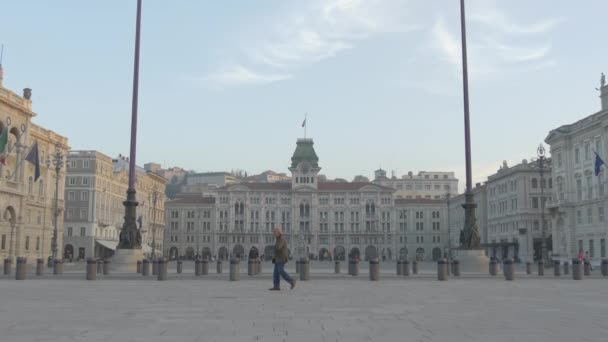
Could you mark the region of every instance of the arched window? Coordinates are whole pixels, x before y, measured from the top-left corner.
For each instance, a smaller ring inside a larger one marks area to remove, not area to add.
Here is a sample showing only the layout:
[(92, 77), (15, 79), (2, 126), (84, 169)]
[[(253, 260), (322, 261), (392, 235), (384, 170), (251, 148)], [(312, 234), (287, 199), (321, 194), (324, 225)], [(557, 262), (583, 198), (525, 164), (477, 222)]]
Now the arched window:
[(43, 180), (40, 180), (39, 185), (39, 196), (44, 196), (44, 187), (43, 183), (44, 184)]
[(533, 189), (538, 188), (538, 180), (535, 178), (533, 178), (532, 181), (532, 187)]

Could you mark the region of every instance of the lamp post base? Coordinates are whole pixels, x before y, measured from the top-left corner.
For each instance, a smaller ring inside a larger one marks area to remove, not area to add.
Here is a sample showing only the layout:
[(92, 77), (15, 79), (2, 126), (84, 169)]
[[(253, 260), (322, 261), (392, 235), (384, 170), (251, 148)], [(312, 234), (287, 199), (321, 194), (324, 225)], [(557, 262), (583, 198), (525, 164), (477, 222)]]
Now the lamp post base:
[(454, 259), (459, 260), (462, 273), (487, 273), (489, 265), (490, 259), (485, 255), (485, 251), (482, 249), (453, 249)]
[(141, 248), (137, 249), (117, 249), (114, 255), (111, 259), (110, 269), (112, 273), (136, 273), (137, 269), (137, 261), (143, 260), (144, 258), (143, 250)]

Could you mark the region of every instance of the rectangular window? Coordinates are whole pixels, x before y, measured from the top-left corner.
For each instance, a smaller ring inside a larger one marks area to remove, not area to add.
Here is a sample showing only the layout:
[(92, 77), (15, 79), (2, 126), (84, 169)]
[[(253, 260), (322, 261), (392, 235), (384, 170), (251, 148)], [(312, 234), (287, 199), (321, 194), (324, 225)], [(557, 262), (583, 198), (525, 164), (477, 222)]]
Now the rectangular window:
[(595, 255), (594, 254), (594, 241), (595, 240), (591, 239), (589, 241), (589, 254), (592, 259)]
[(83, 168), (89, 168), (89, 162), (88, 160), (84, 160), (83, 163)]
[(75, 192), (73, 191), (69, 191), (68, 194), (68, 200), (73, 201), (75, 200)]
[(582, 214), (581, 210), (577, 210), (577, 222), (578, 224), (582, 224)]
[(591, 144), (587, 143), (585, 145), (585, 160), (590, 160), (591, 156), (590, 149), (590, 145)]
[(82, 177), (82, 184), (84, 185), (88, 185), (89, 183), (89, 178), (87, 177)]
[(86, 227), (80, 227), (80, 236), (83, 237), (86, 235)]
[(6, 234), (2, 234), (1, 238), (0, 247), (1, 250), (5, 250), (6, 248)]
[(561, 152), (559, 153), (557, 153), (557, 164), (558, 168), (561, 168), (562, 166), (562, 156)]
[(25, 250), (29, 250), (29, 245), (30, 237), (28, 236), (26, 236), (25, 243)]
[(587, 208), (587, 223), (590, 224), (592, 223), (592, 208)]
[(539, 208), (539, 202), (538, 197), (533, 197), (532, 200), (532, 207), (536, 209)]
[(580, 151), (578, 147), (574, 149), (575, 154), (574, 159), (575, 159), (575, 163), (578, 164), (580, 163)]
[(604, 222), (604, 208), (600, 206), (599, 208), (598, 206), (598, 222)]
[(72, 237), (72, 229), (73, 231), (72, 227), (68, 227), (67, 230), (67, 235), (68, 237)]
[(87, 215), (87, 209), (81, 209), (80, 212), (80, 219), (86, 219)]
[(602, 257), (602, 258), (606, 257), (606, 240), (604, 239), (600, 239), (600, 257)]
[(578, 251), (581, 252), (583, 251), (583, 240), (578, 240)]
[(580, 202), (582, 199), (582, 179), (578, 178), (580, 179), (576, 179), (576, 184), (577, 198)]
[(84, 201), (88, 201), (88, 191), (85, 191), (81, 192), (81, 200)]
[(36, 251), (39, 251), (40, 249), (40, 237), (36, 237)]

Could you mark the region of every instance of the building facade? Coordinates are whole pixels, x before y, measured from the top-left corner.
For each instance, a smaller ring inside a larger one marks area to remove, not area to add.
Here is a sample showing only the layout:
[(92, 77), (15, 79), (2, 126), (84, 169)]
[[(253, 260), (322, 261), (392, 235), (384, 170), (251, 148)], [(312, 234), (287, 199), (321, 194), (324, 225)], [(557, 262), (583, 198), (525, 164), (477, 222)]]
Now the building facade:
[[(110, 257), (118, 244), (120, 231), (124, 222), (125, 209), (123, 204), (128, 186), (128, 159), (120, 156), (116, 160), (97, 151), (70, 151), (68, 155), (65, 193), (66, 203), (63, 254), (65, 258), (82, 260), (88, 257)], [(136, 174), (136, 182), (138, 223), (142, 234), (142, 245), (145, 254), (150, 254), (155, 241), (157, 251), (161, 252), (164, 239), (164, 211), (166, 179), (154, 173), (138, 168)]]
[(447, 207), (445, 201), (429, 199), (394, 199), (394, 189), (370, 182), (318, 182), (320, 168), (312, 139), (298, 139), (289, 170), (291, 174), (291, 182), (245, 182), (227, 185), (218, 189), (213, 199), (202, 196), (198, 198), (178, 198), (167, 203), (167, 222), (168, 232), (165, 237), (165, 254), (172, 256), (190, 256), (198, 252), (223, 259), (232, 256), (243, 257), (263, 255), (268, 258), (272, 255), (274, 240), (271, 232), (274, 227), (283, 227), (292, 257), (308, 256), (321, 259), (333, 258), (343, 260), (350, 255), (365, 259), (376, 257), (384, 260), (402, 257), (430, 260), (441, 257), (447, 245)]
[[(541, 213), (543, 206), (550, 202), (553, 189), (553, 179), (551, 173), (551, 159), (546, 159), (543, 166), (543, 176), (541, 177), (540, 164), (538, 160), (529, 162), (525, 159), (520, 164), (510, 167), (505, 162), (496, 173), (488, 177), (487, 185), (487, 241), (488, 255), (500, 259), (511, 258), (523, 262), (539, 260), (541, 255), (542, 233), (542, 220)], [(545, 222), (545, 232), (547, 240), (547, 250), (551, 252), (551, 223), (548, 219), (548, 212), (545, 208), (546, 213)]]
[[(45, 259), (52, 255), (52, 244), (55, 212), (58, 212), (57, 225), (58, 229), (57, 244), (59, 257), (62, 241), (63, 214), (64, 207), (63, 194), (65, 173), (64, 160), (60, 163), (60, 172), (56, 173), (52, 158), (56, 152), (64, 156), (69, 148), (67, 138), (33, 123), (33, 119), (37, 114), (32, 111), (31, 90), (26, 88), (20, 96), (3, 87), (0, 76), (0, 131), (6, 127), (9, 133), (8, 138), (7, 155), (5, 164), (0, 164), (0, 257), (5, 258), (26, 257), (30, 263), (37, 258)], [(40, 176), (36, 181), (34, 164), (23, 160), (36, 141), (38, 145), (40, 169)], [(59, 191), (57, 211), (55, 209), (56, 184)]]
[(399, 178), (393, 176), (389, 179), (385, 170), (380, 169), (375, 171), (375, 176), (373, 183), (392, 188), (396, 190), (394, 194), (395, 198), (412, 199), (420, 198), (427, 199), (439, 199), (446, 198), (446, 194), (455, 195), (458, 191), (458, 181), (453, 172), (430, 172), (422, 171), (415, 175), (411, 172)]
[(545, 141), (549, 144), (553, 161), (552, 176), (555, 181), (554, 194), (554, 200), (548, 206), (551, 214), (553, 251), (554, 257), (566, 260), (576, 256), (580, 251), (587, 252), (596, 262), (607, 256), (606, 247), (606, 242), (608, 238), (608, 226), (606, 220), (606, 212), (608, 208), (607, 168), (603, 166), (599, 175), (595, 176), (595, 151), (607, 162), (608, 142), (608, 86), (601, 84), (601, 99), (602, 107), (600, 111), (576, 122), (558, 127), (550, 132)]

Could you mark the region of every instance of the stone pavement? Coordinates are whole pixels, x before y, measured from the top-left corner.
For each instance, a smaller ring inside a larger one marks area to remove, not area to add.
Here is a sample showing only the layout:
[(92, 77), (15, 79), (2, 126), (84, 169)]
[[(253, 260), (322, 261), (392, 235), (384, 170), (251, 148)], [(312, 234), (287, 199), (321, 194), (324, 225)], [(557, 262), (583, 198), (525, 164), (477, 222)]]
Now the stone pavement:
[(268, 267), (265, 274), (252, 278), (244, 276), (240, 282), (229, 282), (220, 277), (196, 278), (189, 276), (162, 282), (137, 276), (114, 276), (87, 283), (82, 274), (67, 274), (60, 277), (46, 276), (17, 281), (4, 277), (0, 278), (2, 292), (0, 310), (0, 341), (14, 342), (49, 341), (225, 341), (229, 342), (252, 341), (461, 341), (524, 342), (547, 341), (608, 341), (608, 279), (595, 277), (576, 282), (565, 276), (560, 279), (521, 276), (513, 282), (481, 275), (440, 282), (430, 275), (407, 279), (386, 276), (378, 282), (369, 282), (365, 273), (354, 280), (345, 276), (332, 277), (328, 274), (306, 282), (299, 282), (295, 290), (267, 291), (271, 284)]

